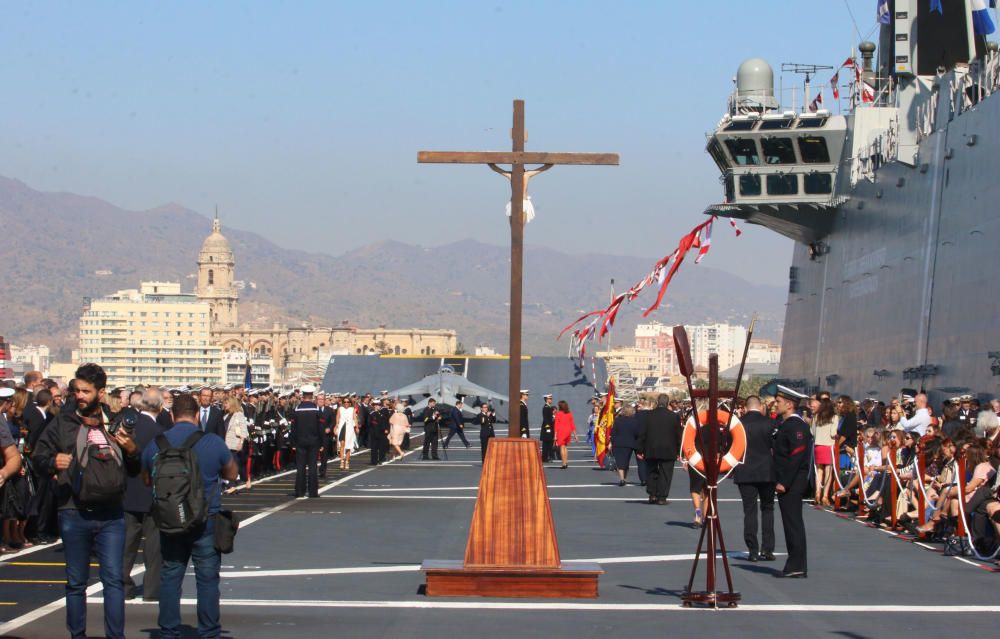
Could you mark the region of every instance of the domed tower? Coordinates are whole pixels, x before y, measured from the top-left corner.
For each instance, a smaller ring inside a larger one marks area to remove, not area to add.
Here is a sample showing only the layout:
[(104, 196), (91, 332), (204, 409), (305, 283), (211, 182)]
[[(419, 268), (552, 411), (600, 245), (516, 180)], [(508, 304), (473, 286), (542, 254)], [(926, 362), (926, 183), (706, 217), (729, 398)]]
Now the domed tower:
[(234, 255), (227, 240), (221, 233), (220, 221), (217, 216), (213, 221), (212, 232), (204, 241), (198, 257), (198, 280), (195, 292), (197, 296), (210, 304), (212, 315), (212, 329), (237, 327), (237, 310), (238, 296), (234, 281)]

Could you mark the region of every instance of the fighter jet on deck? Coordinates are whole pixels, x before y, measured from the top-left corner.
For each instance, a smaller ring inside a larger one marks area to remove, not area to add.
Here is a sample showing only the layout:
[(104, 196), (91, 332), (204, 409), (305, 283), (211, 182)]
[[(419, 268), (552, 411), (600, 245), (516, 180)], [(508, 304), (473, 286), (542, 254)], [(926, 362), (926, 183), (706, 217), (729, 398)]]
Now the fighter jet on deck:
[(434, 398), (439, 404), (454, 405), (458, 399), (463, 399), (465, 403), (463, 411), (468, 417), (477, 414), (476, 406), (483, 402), (498, 402), (505, 405), (509, 400), (507, 396), (478, 385), (459, 375), (450, 366), (442, 366), (437, 373), (425, 377), (417, 382), (389, 392), (390, 397), (411, 398), (417, 401), (410, 406), (415, 415), (421, 414), (429, 399)]

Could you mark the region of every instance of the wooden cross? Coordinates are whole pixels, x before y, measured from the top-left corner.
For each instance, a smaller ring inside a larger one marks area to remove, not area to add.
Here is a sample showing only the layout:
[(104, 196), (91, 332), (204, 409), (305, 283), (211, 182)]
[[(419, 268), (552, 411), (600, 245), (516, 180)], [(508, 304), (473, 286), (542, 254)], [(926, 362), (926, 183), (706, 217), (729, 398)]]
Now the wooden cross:
[[(523, 259), (524, 216), (523, 205), (530, 178), (558, 164), (573, 165), (619, 165), (619, 155), (612, 153), (569, 153), (525, 152), (525, 137), (524, 100), (514, 100), (513, 108), (512, 152), (444, 152), (424, 151), (418, 152), (418, 163), (484, 164), (509, 179), (511, 186), (511, 245), (509, 375), (509, 426), (508, 437), (518, 437), (520, 433), (520, 413), (519, 409), (520, 385)], [(543, 165), (536, 169), (526, 171), (525, 165)], [(509, 171), (500, 169), (497, 165), (512, 165)]]

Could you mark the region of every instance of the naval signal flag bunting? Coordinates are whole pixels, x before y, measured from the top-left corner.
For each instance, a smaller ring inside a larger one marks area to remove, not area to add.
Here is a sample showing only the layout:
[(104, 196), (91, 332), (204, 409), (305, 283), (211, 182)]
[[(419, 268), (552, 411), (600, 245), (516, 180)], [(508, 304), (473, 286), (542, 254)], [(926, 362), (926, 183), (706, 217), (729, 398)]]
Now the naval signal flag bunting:
[[(984, 35), (992, 34), (996, 29), (995, 25), (989, 11), (987, 4), (987, 0), (971, 0), (972, 16), (974, 30), (977, 35)], [(996, 0), (990, 0), (989, 7), (996, 7)]]

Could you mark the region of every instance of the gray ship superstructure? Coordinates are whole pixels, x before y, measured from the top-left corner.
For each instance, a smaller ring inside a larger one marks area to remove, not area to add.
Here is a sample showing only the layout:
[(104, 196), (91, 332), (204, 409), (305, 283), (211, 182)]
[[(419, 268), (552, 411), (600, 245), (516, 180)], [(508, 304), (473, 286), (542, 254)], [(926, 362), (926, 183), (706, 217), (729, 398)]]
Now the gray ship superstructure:
[[(930, 12), (928, 0), (894, 0), (890, 23), (881, 27), (877, 60), (875, 43), (860, 44), (861, 81), (855, 85), (848, 115), (781, 109), (773, 91), (773, 72), (764, 60), (752, 59), (741, 64), (727, 113), (708, 139), (707, 150), (722, 171), (726, 202), (711, 206), (706, 212), (760, 224), (795, 240), (782, 345), (781, 377), (805, 389), (821, 388), (887, 400), (904, 387), (925, 388), (936, 398), (962, 393), (1000, 394), (1000, 324), (996, 279), (1000, 271), (1000, 95), (1000, 61), (994, 44), (975, 34), (967, 11)], [(862, 101), (862, 82), (874, 89), (874, 100)]]

